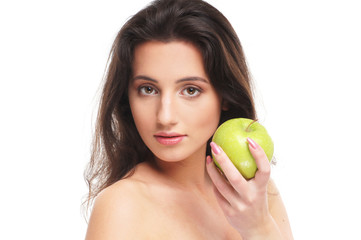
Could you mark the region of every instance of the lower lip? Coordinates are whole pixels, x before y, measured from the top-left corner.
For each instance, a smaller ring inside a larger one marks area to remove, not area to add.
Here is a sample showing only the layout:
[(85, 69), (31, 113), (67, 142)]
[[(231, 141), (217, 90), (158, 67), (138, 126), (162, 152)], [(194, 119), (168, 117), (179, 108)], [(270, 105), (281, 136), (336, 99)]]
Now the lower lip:
[(155, 136), (156, 140), (160, 143), (164, 145), (173, 145), (177, 144), (183, 140), (185, 136), (169, 137), (165, 137)]

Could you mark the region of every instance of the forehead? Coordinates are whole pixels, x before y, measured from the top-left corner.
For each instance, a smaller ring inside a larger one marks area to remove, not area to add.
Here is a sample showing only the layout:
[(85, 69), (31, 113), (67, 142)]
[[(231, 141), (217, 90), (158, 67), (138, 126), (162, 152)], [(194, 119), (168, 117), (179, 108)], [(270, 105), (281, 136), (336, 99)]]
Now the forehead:
[(207, 78), (207, 75), (204, 68), (203, 58), (201, 52), (192, 44), (188, 42), (182, 41), (161, 42), (159, 41), (151, 41), (140, 44), (136, 47), (134, 52), (133, 71), (133, 78), (137, 75), (146, 75), (153, 78), (182, 78), (189, 75), (193, 76), (195, 75), (200, 77)]

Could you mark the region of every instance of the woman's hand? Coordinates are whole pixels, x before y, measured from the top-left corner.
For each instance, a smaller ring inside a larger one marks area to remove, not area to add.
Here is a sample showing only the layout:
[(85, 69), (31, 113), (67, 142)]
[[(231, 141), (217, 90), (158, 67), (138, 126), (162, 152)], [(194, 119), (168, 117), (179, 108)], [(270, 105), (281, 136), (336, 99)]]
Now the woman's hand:
[(261, 147), (255, 142), (248, 137), (249, 149), (256, 162), (258, 169), (253, 179), (247, 181), (239, 172), (219, 146), (212, 142), (211, 147), (216, 160), (219, 164), (225, 176), (222, 175), (213, 162), (210, 156), (207, 156), (207, 170), (209, 175), (212, 180), (215, 187), (215, 192), (218, 202), (230, 224), (239, 231), (242, 237), (246, 239), (282, 239), (280, 232), (268, 209), (267, 192), (267, 187), (270, 176), (270, 164), (266, 155)]

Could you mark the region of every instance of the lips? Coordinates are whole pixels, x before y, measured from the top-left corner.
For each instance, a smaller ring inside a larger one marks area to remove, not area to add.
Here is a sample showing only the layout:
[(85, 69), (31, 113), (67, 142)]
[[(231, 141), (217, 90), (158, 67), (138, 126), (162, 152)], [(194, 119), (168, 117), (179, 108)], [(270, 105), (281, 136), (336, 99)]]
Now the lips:
[(158, 133), (154, 135), (154, 136), (159, 143), (163, 145), (174, 145), (180, 143), (186, 136), (186, 135), (175, 133), (169, 133), (161, 132), (163, 133)]

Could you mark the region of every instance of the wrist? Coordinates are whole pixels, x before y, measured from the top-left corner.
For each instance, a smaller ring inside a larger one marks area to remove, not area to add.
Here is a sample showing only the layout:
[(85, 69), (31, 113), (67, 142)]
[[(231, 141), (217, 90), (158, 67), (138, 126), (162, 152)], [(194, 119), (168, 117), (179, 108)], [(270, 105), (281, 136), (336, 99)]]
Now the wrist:
[(265, 221), (260, 222), (256, 227), (247, 229), (247, 231), (241, 234), (244, 240), (280, 240), (284, 239), (277, 225), (272, 216), (268, 216), (263, 220)]

